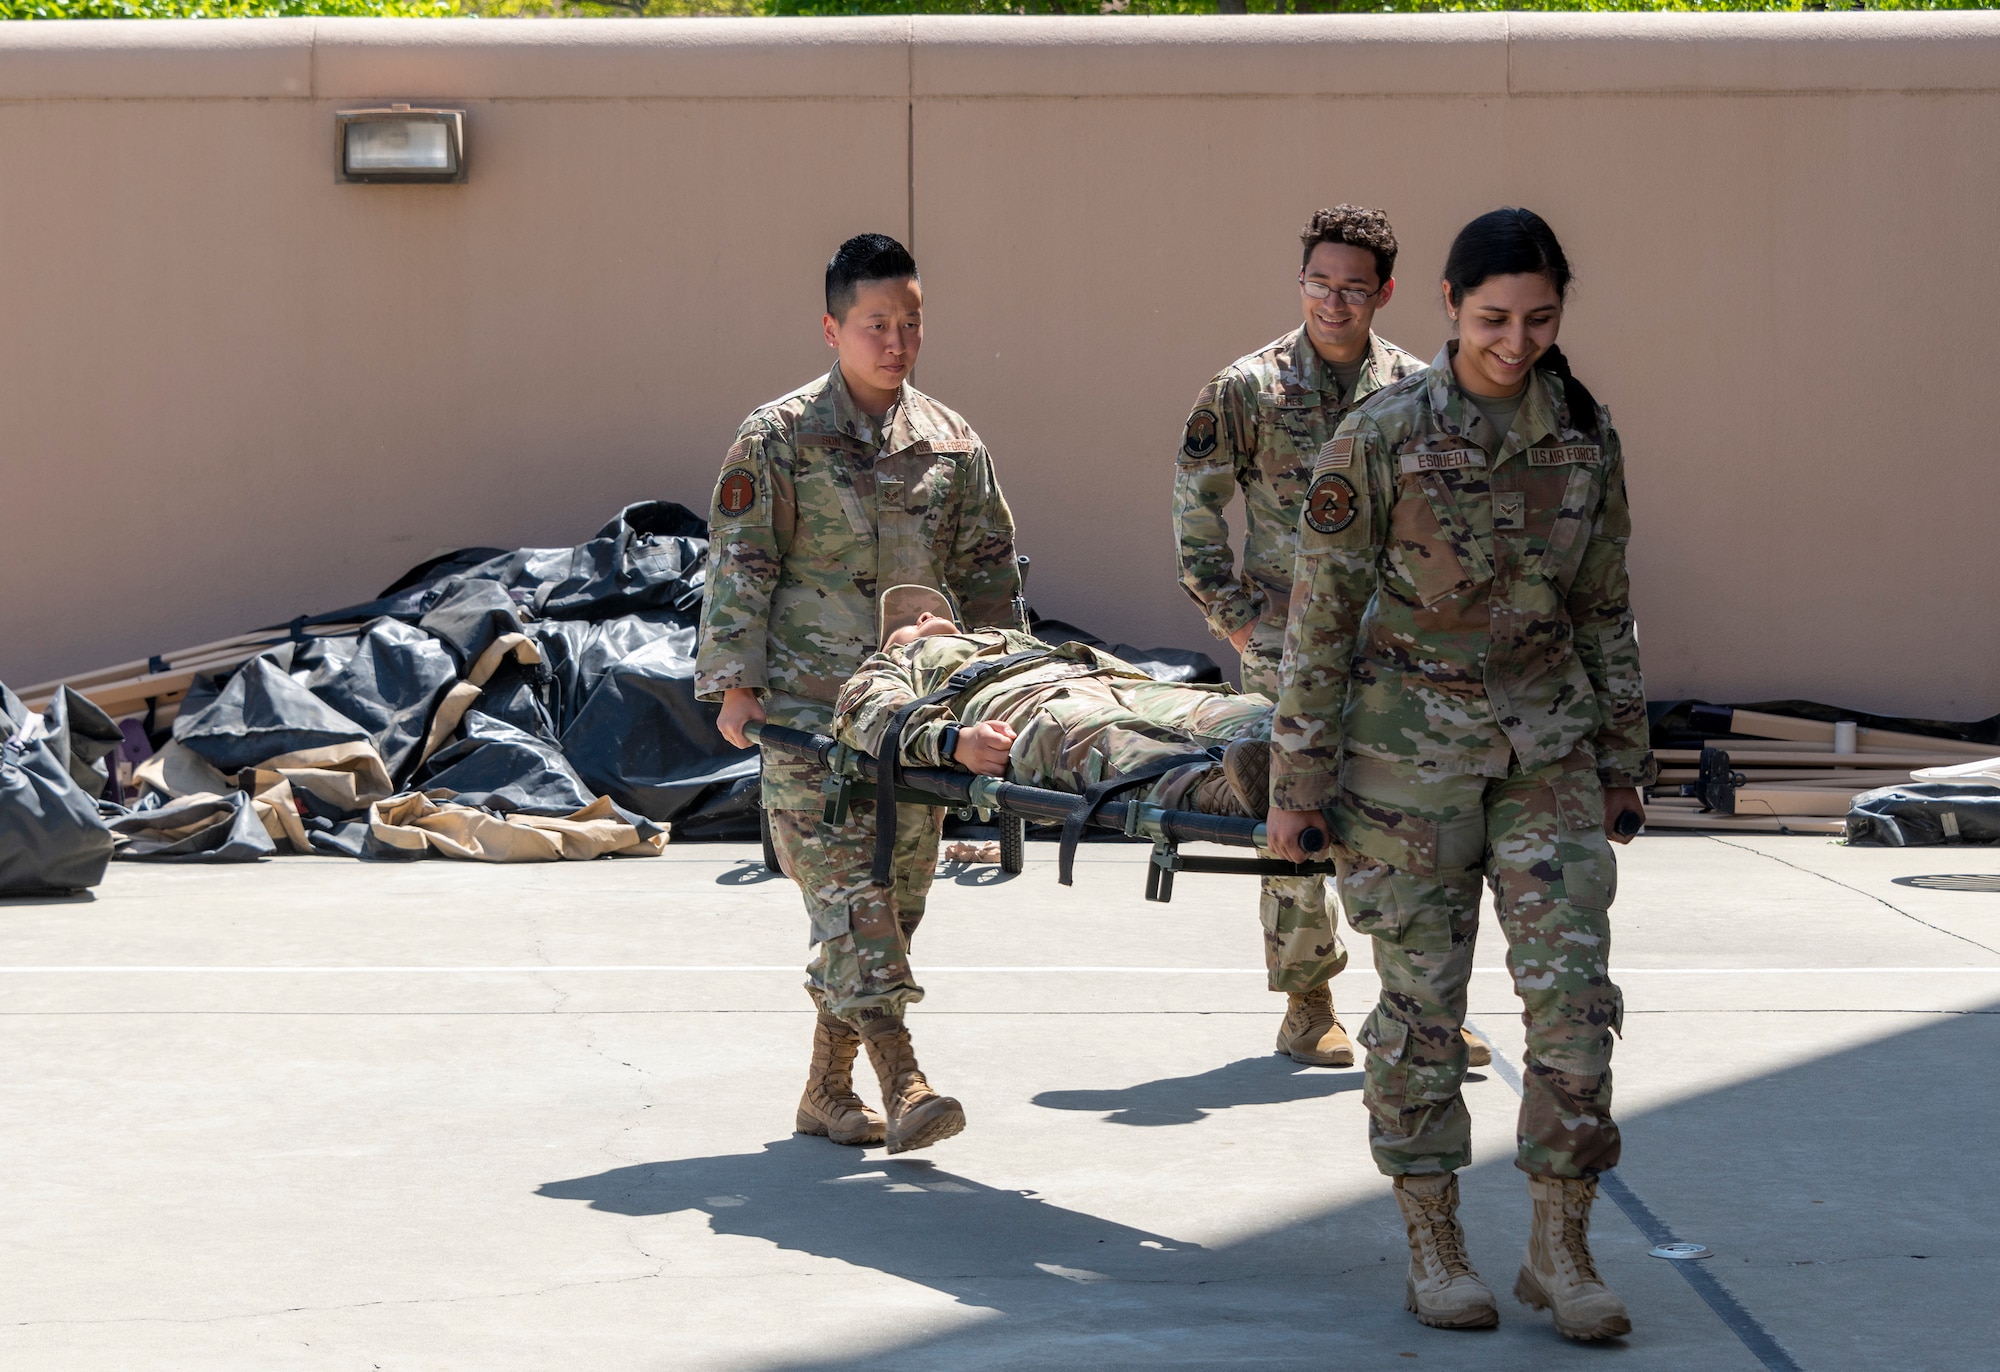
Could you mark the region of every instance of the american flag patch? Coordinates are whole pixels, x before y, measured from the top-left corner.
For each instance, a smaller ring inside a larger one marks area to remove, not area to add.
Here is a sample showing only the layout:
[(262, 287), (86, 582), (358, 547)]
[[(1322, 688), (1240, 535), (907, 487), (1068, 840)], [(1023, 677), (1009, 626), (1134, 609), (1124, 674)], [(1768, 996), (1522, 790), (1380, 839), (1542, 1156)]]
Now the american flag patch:
[(1316, 470), (1344, 469), (1351, 467), (1354, 439), (1351, 434), (1329, 440), (1320, 450)]

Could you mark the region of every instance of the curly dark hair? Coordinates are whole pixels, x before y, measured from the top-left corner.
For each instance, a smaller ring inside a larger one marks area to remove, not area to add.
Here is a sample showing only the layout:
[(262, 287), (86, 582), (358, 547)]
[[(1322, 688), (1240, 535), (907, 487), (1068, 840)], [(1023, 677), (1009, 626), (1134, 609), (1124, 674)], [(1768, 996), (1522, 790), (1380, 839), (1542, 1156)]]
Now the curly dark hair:
[(1324, 242), (1348, 245), (1369, 251), (1375, 259), (1379, 283), (1391, 279), (1399, 248), (1397, 238), (1385, 213), (1378, 209), (1345, 204), (1316, 211), (1300, 234), (1302, 245), (1302, 268), (1316, 245)]

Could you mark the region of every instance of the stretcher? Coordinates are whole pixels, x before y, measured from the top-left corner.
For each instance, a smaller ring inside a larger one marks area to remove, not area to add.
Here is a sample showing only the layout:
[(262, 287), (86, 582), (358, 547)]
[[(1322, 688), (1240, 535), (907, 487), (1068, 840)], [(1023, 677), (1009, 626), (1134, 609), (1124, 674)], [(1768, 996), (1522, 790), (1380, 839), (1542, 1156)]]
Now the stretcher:
[[(1270, 857), (1225, 857), (1182, 854), (1180, 844), (1198, 842), (1261, 850), (1266, 846), (1266, 825), (1253, 819), (1168, 809), (1135, 799), (1095, 798), (1019, 784), (952, 768), (898, 768), (897, 803), (951, 809), (965, 819), (1000, 823), (1002, 869), (1018, 874), (1024, 866), (1023, 836), (1027, 821), (1062, 824), (1065, 832), (1059, 858), (1059, 880), (1070, 885), (1075, 841), (1084, 827), (1115, 831), (1153, 844), (1144, 891), (1147, 901), (1171, 901), (1175, 875), (1180, 872), (1285, 877), (1330, 876), (1336, 871), (1333, 862), (1319, 859), (1297, 864)], [(762, 722), (746, 726), (747, 737), (765, 749), (816, 759), (828, 772), (825, 818), (829, 824), (844, 824), (851, 799), (873, 800), (880, 773), (877, 760), (830, 737)], [(1302, 845), (1310, 854), (1329, 850), (1326, 833), (1313, 828), (1303, 836)]]

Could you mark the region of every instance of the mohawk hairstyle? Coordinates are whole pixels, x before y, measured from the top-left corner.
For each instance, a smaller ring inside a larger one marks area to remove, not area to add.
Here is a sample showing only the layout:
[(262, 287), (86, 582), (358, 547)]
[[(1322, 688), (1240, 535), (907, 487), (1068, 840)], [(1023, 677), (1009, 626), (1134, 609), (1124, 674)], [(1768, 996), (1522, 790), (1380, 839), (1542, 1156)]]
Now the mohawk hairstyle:
[(858, 286), (865, 282), (905, 279), (920, 279), (916, 264), (907, 249), (895, 239), (879, 233), (865, 233), (850, 238), (840, 246), (827, 265), (825, 276), (825, 311), (837, 320), (843, 320), (855, 301)]

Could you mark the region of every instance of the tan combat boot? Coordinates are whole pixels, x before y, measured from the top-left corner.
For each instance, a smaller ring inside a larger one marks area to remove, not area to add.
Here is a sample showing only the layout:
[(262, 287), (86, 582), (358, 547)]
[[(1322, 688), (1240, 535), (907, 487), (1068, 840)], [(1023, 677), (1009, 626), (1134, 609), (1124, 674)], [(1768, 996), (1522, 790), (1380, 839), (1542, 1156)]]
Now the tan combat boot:
[(1268, 814), (1270, 786), (1270, 745), (1268, 741), (1241, 737), (1229, 744), (1224, 753), (1223, 768), (1228, 784), (1246, 813), (1253, 818), (1263, 818)]
[(795, 1116), (795, 1132), (829, 1138), (835, 1143), (852, 1146), (872, 1146), (884, 1141), (885, 1122), (858, 1097), (852, 1089), (852, 1066), (860, 1046), (858, 1031), (822, 1008), (818, 1012), (809, 1077)]
[(1306, 1065), (1333, 1067), (1352, 1067), (1355, 1059), (1352, 1043), (1336, 1016), (1328, 987), (1324, 984), (1306, 992), (1289, 994), (1287, 1014), (1277, 1036), (1276, 1051)]
[(1399, 1176), (1394, 1179), (1394, 1193), (1407, 1227), (1411, 1261), (1406, 1283), (1406, 1307), (1425, 1325), (1442, 1328), (1485, 1328), (1498, 1326), (1498, 1313), (1494, 1296), (1472, 1268), (1465, 1250), (1463, 1233), (1455, 1219), (1459, 1193), (1455, 1172), (1436, 1176)]
[(1263, 811), (1252, 812), (1246, 808), (1222, 764), (1212, 764), (1204, 771), (1198, 772), (1174, 808), (1182, 808), (1205, 814), (1241, 818), (1263, 819)]
[(1461, 1033), (1468, 1050), (1468, 1066), (1477, 1067), (1490, 1065), (1492, 1061), (1492, 1051), (1488, 1043), (1468, 1029), (1462, 1029)]
[(859, 1032), (880, 1080), (887, 1118), (886, 1143), (891, 1154), (927, 1147), (959, 1133), (967, 1122), (958, 1100), (937, 1094), (919, 1069), (908, 1030), (900, 1017), (883, 1017), (865, 1022)]
[(1595, 1268), (1587, 1238), (1590, 1211), (1598, 1188), (1597, 1180), (1529, 1176), (1528, 1180), (1533, 1209), (1530, 1243), (1514, 1289), (1515, 1298), (1534, 1309), (1551, 1309), (1558, 1332), (1571, 1339), (1585, 1341), (1624, 1336), (1632, 1329), (1625, 1303), (1605, 1286)]

